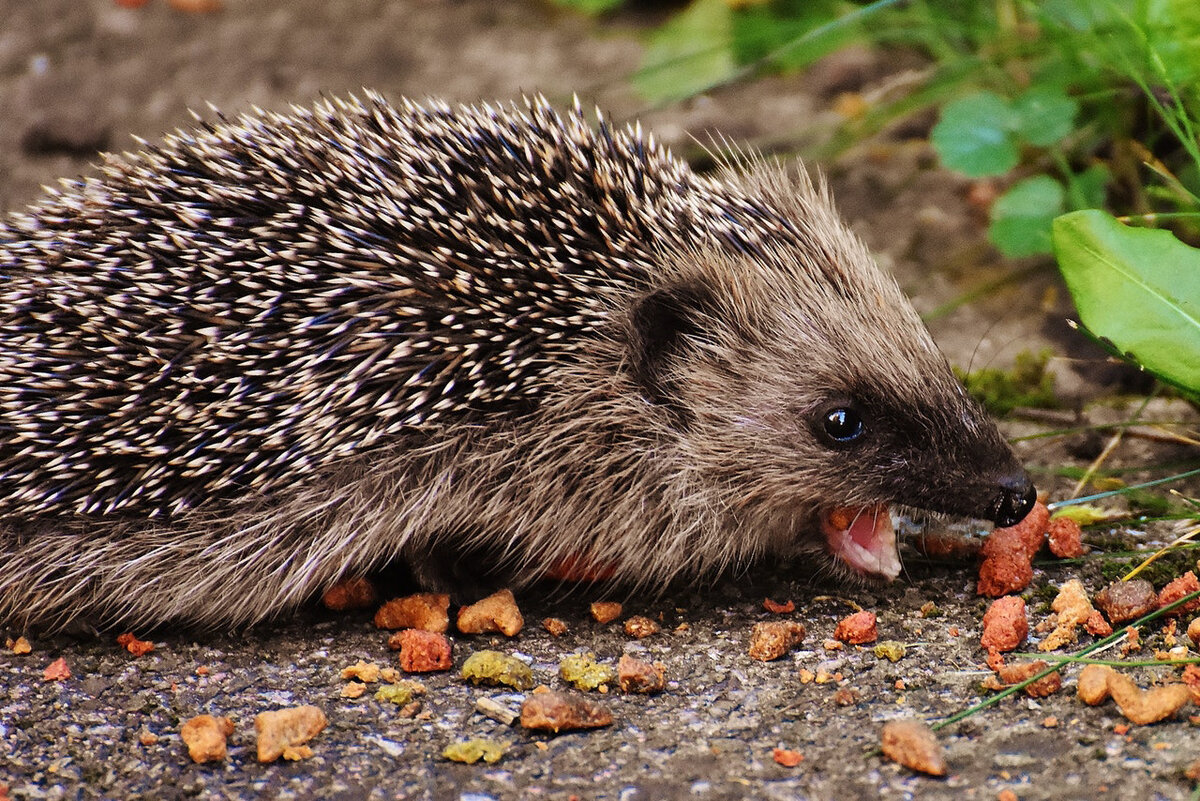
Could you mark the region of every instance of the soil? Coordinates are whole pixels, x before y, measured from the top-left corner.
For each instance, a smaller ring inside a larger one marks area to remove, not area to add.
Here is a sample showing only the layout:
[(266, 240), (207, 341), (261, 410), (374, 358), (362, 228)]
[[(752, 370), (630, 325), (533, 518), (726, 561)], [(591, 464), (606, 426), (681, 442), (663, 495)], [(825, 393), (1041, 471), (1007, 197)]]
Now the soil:
[[(476, 649), (494, 647), (526, 659), (539, 682), (557, 686), (556, 665), (563, 655), (588, 650), (611, 664), (624, 652), (663, 662), (670, 684), (660, 696), (595, 695), (616, 718), (609, 728), (553, 736), (525, 733), (472, 712), (480, 694), (516, 709), (522, 694), (470, 687), (453, 672), (430, 675), (421, 713), (410, 719), (387, 701), (342, 699), (339, 670), (361, 659), (394, 665), (394, 657), (366, 615), (305, 611), (241, 633), (137, 632), (157, 643), (153, 653), (135, 658), (115, 644), (115, 633), (32, 637), (32, 654), (0, 653), (0, 774), (11, 798), (161, 798), (668, 799), (993, 799), (1006, 788), (1022, 799), (1177, 799), (1192, 791), (1183, 769), (1195, 759), (1195, 717), (1128, 729), (1114, 706), (1085, 707), (1074, 698), (1075, 668), (1065, 670), (1065, 689), (1048, 698), (1013, 698), (939, 732), (949, 762), (946, 778), (923, 777), (883, 759), (876, 750), (881, 725), (894, 717), (943, 718), (981, 699), (988, 671), (978, 641), (985, 601), (974, 595), (974, 567), (925, 561), (906, 549), (906, 575), (892, 585), (832, 587), (809, 581), (802, 565), (760, 565), (702, 587), (674, 587), (657, 597), (626, 597), (626, 612), (660, 620), (663, 631), (639, 642), (587, 616), (588, 591), (566, 596), (533, 592), (520, 598), (528, 627), (515, 638), (455, 637), (455, 665)], [(133, 9), (111, 0), (2, 0), (0, 36), (0, 210), (18, 210), (58, 178), (90, 172), (100, 150), (126, 150), (193, 120), (188, 110), (273, 108), (370, 86), (391, 95), (467, 101), (507, 99), (536, 90), (565, 105), (575, 93), (619, 121), (637, 118), (679, 152), (704, 159), (695, 142), (716, 131), (779, 153), (818, 145), (841, 122), (833, 106), (838, 93), (869, 89), (914, 66), (912, 56), (852, 51), (832, 57), (803, 76), (761, 78), (669, 107), (649, 108), (629, 87), (644, 32), (664, 12), (651, 10), (596, 21), (529, 0), (295, 0), (289, 3), (230, 0), (216, 13), (185, 13), (160, 0)], [(1112, 367), (1066, 326), (1070, 305), (1048, 262), (1004, 263), (985, 242), (983, 216), (968, 201), (969, 182), (939, 169), (922, 136), (930, 121), (917, 116), (823, 164), (842, 211), (925, 312), (1020, 269), (1022, 277), (930, 321), (935, 336), (957, 366), (1004, 366), (1017, 352), (1050, 347), (1065, 408), (1044, 421), (1017, 418), (1003, 424), (1012, 436), (1131, 417), (1139, 402), (1115, 394), (1141, 385), (1128, 371)], [(260, 765), (254, 760), (253, 716), (264, 710), (309, 703), (323, 708), (330, 722), (305, 761)], [(1108, 435), (1079, 433), (1018, 443), (1050, 499), (1067, 497), (1073, 485), (1060, 474), (1097, 456)], [(777, 662), (749, 660), (746, 643), (766, 597), (793, 600), (810, 634), (802, 646)], [(1196, 464), (1195, 447), (1128, 435), (1110, 457), (1128, 482), (1152, 478)], [(1076, 576), (1094, 593), (1107, 584), (1109, 558), (1038, 564), (1028, 597), (1033, 624), (1045, 618), (1054, 587)], [(237, 725), (226, 761), (194, 766), (178, 737), (181, 721), (202, 713), (231, 716)], [(897, 664), (876, 657), (871, 647), (824, 648), (838, 619), (859, 607), (878, 612), (880, 636), (909, 646)], [(1176, 535), (1169, 522), (1090, 528), (1084, 538), (1103, 551), (1148, 546)], [(513, 743), (496, 765), (451, 763), (440, 756), (445, 745), (480, 735)], [(1155, 400), (1142, 420), (1197, 420), (1179, 401)], [(66, 682), (43, 682), (43, 668), (61, 655), (73, 674)], [(554, 639), (536, 623), (550, 614), (566, 620), (570, 633)], [(800, 751), (804, 760), (789, 769), (772, 760), (773, 748)], [(1144, 633), (1146, 657), (1165, 644), (1156, 624)], [(1139, 673), (1143, 686), (1169, 671)], [(803, 670), (834, 678), (805, 683)]]

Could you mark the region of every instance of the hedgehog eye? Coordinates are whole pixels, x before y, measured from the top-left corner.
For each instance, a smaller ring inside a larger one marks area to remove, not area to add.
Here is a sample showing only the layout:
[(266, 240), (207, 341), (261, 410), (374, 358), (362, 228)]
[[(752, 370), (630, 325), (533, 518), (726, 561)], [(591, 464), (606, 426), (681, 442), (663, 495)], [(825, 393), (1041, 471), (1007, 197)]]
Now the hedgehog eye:
[(825, 409), (820, 416), (819, 425), (819, 430), (830, 445), (847, 445), (859, 439), (865, 431), (865, 425), (861, 415), (853, 406), (845, 405), (837, 405)]

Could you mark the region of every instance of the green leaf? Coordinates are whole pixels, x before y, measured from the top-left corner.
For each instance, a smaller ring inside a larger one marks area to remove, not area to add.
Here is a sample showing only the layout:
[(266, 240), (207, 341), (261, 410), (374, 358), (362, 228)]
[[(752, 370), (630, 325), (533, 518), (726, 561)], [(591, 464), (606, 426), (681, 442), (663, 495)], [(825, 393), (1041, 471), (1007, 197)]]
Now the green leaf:
[(1014, 132), (1035, 146), (1045, 147), (1054, 144), (1062, 139), (1074, 129), (1074, 123), (1079, 110), (1079, 103), (1058, 87), (1033, 87), (1013, 100)]
[(776, 0), (771, 3), (750, 5), (737, 9), (732, 17), (732, 49), (738, 64), (749, 64), (769, 56), (774, 66), (786, 70), (804, 67), (835, 49), (852, 41), (859, 33), (859, 25), (828, 27), (846, 11), (838, 0)]
[(1107, 187), (1111, 177), (1109, 169), (1104, 164), (1094, 164), (1081, 173), (1069, 173), (1067, 177), (1070, 210), (1089, 208), (1105, 208), (1107, 197)]
[(1004, 174), (1017, 165), (1019, 154), (1011, 133), (1014, 114), (1008, 102), (993, 92), (984, 91), (953, 101), (945, 106), (940, 119), (932, 131), (931, 140), (944, 165), (972, 177), (980, 177)]
[(1101, 210), (1074, 211), (1055, 220), (1053, 227), (1053, 243), (1060, 267), (1084, 325), (1096, 336), (1110, 343), (1115, 350), (1163, 380), (1193, 393), (1200, 392), (1200, 251), (1177, 240), (1169, 231), (1129, 228)]
[(737, 67), (731, 49), (732, 12), (725, 0), (695, 0), (690, 6), (655, 32), (648, 45), (642, 66), (633, 77), (635, 88), (647, 99), (656, 102), (665, 102), (685, 98), (709, 89), (735, 74)]
[(988, 234), (991, 241), (1009, 258), (1014, 258), (1051, 253), (1051, 226), (1055, 218), (1064, 211), (1065, 191), (1060, 183), (1046, 175), (1037, 175), (1014, 184), (993, 204)]

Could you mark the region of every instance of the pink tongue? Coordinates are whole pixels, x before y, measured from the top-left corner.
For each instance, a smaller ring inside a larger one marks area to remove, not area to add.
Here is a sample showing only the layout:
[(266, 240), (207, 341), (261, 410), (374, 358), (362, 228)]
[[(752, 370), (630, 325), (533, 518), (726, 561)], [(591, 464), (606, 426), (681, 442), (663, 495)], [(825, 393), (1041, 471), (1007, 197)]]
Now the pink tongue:
[(868, 507), (845, 507), (832, 510), (821, 517), (821, 527), (833, 554), (859, 573), (893, 579), (901, 572), (895, 537), (887, 504)]

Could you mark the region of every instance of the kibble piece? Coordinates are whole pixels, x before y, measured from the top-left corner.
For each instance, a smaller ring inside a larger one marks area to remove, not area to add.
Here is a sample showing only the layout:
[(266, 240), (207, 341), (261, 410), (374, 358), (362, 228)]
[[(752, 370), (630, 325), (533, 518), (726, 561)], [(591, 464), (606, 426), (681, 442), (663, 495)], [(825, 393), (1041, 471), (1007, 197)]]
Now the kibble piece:
[(763, 600), (763, 609), (774, 614), (787, 614), (793, 612), (795, 608), (795, 603), (791, 600), (782, 603), (774, 601), (773, 599), (768, 598)]
[(748, 650), (750, 658), (762, 661), (771, 661), (782, 657), (796, 645), (803, 641), (806, 631), (804, 625), (793, 621), (768, 621), (756, 623), (753, 627)]
[(419, 697), (427, 694), (427, 688), (419, 682), (408, 680), (398, 680), (391, 683), (385, 684), (378, 689), (374, 695), (376, 701), (391, 703), (397, 706), (404, 707), (412, 703)]
[(639, 693), (648, 694), (660, 692), (665, 688), (665, 666), (660, 662), (647, 662), (625, 654), (620, 657), (617, 668), (618, 680), (621, 691), (627, 693)]
[(530, 694), (522, 705), (520, 721), (524, 728), (550, 731), (555, 733), (566, 730), (595, 728), (609, 725), (614, 721), (607, 709), (581, 696), (554, 691)]
[(568, 626), (566, 622), (558, 618), (552, 617), (548, 617), (542, 620), (542, 627), (554, 637), (560, 637), (568, 631)]
[(1051, 553), (1060, 558), (1077, 558), (1087, 553), (1087, 549), (1082, 542), (1082, 532), (1078, 522), (1066, 517), (1057, 517), (1050, 521), (1048, 531), (1048, 542)]
[(1141, 617), (1157, 608), (1158, 597), (1149, 581), (1138, 579), (1114, 582), (1095, 595), (1095, 605), (1100, 608), (1110, 621), (1115, 624)]
[(1026, 615), (1026, 606), (1024, 600), (1018, 596), (1004, 596), (992, 602), (983, 618), (983, 631), (981, 637), (981, 645), (984, 649), (1004, 652), (1013, 650), (1026, 640), (1028, 633), (1028, 623)]
[(1057, 621), (1055, 629), (1038, 644), (1039, 651), (1050, 651), (1076, 641), (1078, 627), (1086, 623), (1094, 610), (1082, 583), (1077, 579), (1072, 579), (1064, 583), (1052, 604), (1052, 610), (1056, 613)]
[[(1185, 574), (1168, 583), (1157, 596), (1157, 606), (1161, 608), (1177, 601), (1187, 595), (1200, 590), (1200, 582), (1193, 571), (1187, 571)], [(1171, 610), (1168, 615), (1173, 616), (1193, 612), (1200, 607), (1200, 596)]]
[(325, 591), (322, 596), (322, 603), (327, 609), (338, 611), (369, 608), (377, 602), (378, 597), (376, 589), (372, 581), (365, 577), (360, 576), (341, 580)]
[(512, 638), (523, 628), (524, 620), (517, 606), (512, 591), (504, 589), (474, 604), (460, 608), (457, 619), (457, 626), (460, 633), (471, 634), (498, 632)]
[(650, 636), (660, 631), (659, 625), (651, 619), (643, 616), (633, 616), (624, 621), (624, 630), (627, 635), (640, 639)]
[(448, 611), (450, 598), (448, 594), (430, 593), (418, 593), (413, 595), (393, 599), (381, 606), (374, 616), (374, 624), (381, 629), (398, 629), (411, 628), (442, 633), (446, 632), (449, 626)]
[(343, 668), (340, 673), (341, 678), (344, 680), (356, 679), (363, 682), (371, 683), (379, 680), (381, 672), (380, 665), (373, 663), (368, 663), (360, 659), (356, 664)]
[(1093, 706), (1100, 704), (1109, 697), (1108, 679), (1113, 670), (1110, 666), (1095, 664), (1087, 664), (1081, 671), (1077, 680), (1077, 696), (1086, 704)]
[(196, 764), (223, 760), (227, 757), (227, 739), (234, 731), (234, 724), (229, 717), (216, 717), (206, 714), (194, 717), (186, 721), (181, 727), (181, 738), (188, 749), (190, 757)]
[(257, 737), (257, 758), (260, 763), (273, 762), (282, 757), (289, 760), (301, 759), (311, 755), (311, 750), (304, 745), (327, 726), (326, 715), (316, 706), (301, 706), (260, 713), (255, 718), (255, 729)]
[(1157, 722), (1171, 716), (1190, 700), (1190, 692), (1186, 685), (1179, 683), (1155, 686), (1147, 690), (1142, 690), (1127, 676), (1114, 670), (1108, 676), (1108, 689), (1123, 715), (1133, 723), (1143, 725)]
[(942, 776), (946, 771), (942, 746), (931, 729), (924, 722), (908, 719), (888, 721), (883, 727), (881, 734), (881, 747), (885, 756), (894, 761), (911, 769), (931, 775)]
[(1032, 560), (1045, 542), (1049, 523), (1049, 509), (1039, 500), (1024, 519), (1012, 527), (995, 528), (985, 542), (982, 550), (985, 560), (1001, 554), (1021, 553), (1027, 560)]
[(837, 640), (850, 644), (862, 644), (877, 641), (878, 635), (876, 626), (877, 620), (874, 612), (864, 610), (852, 614), (839, 621), (835, 629), (834, 636)]
[(473, 764), (481, 760), (488, 764), (493, 764), (499, 761), (507, 751), (511, 744), (507, 742), (503, 742), (484, 738), (475, 738), (468, 741), (452, 744), (443, 749), (442, 756), (447, 759), (468, 764)]
[(515, 657), (491, 650), (482, 650), (470, 655), (464, 662), (461, 670), (463, 678), (475, 684), (500, 685), (507, 685), (519, 690), (526, 690), (534, 687), (533, 675), (528, 665)]
[[(1033, 660), (997, 666), (996, 672), (999, 680), (998, 684), (985, 682), (985, 686), (991, 689), (999, 689), (1023, 682), (1046, 669), (1049, 664), (1044, 660)], [(1061, 676), (1059, 672), (1053, 672), (1029, 684), (1024, 688), (1024, 692), (1031, 697), (1037, 698), (1046, 696), (1056, 693), (1061, 687)]]
[(416, 629), (406, 629), (399, 632), (399, 662), (401, 669), (407, 672), (429, 672), (449, 670), (452, 666), (451, 649), (451, 642), (444, 634)]
[(605, 687), (615, 681), (618, 673), (610, 666), (598, 663), (593, 653), (568, 655), (560, 661), (560, 677), (580, 690), (593, 690)]
[(604, 624), (611, 622), (620, 616), (622, 612), (622, 604), (615, 602), (593, 602), (590, 606), (590, 612), (593, 618), (599, 623)]
[(1033, 575), (1032, 565), (1028, 557), (1022, 553), (1003, 553), (986, 559), (980, 566), (977, 594), (989, 597), (996, 597), (1021, 592), (1031, 583)]

